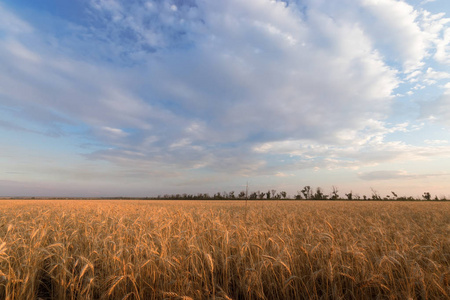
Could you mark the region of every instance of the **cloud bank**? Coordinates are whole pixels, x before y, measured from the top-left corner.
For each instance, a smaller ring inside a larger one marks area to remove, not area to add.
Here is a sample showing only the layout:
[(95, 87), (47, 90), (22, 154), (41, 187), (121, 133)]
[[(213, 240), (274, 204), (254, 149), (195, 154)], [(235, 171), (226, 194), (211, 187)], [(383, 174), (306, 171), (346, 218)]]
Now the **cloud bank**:
[[(0, 128), (31, 131), (44, 135), (72, 137), (82, 135), (85, 159), (105, 161), (145, 176), (161, 176), (161, 172), (152, 173), (148, 170), (166, 170), (168, 176), (173, 176), (175, 170), (194, 170), (250, 176), (256, 174), (277, 174), (305, 168), (355, 168), (402, 159), (420, 159), (424, 157), (449, 155), (448, 145), (414, 145), (394, 137), (414, 130), (416, 120), (396, 120), (393, 116), (399, 88), (414, 94), (422, 86), (443, 86), (450, 76), (439, 64), (450, 64), (449, 19), (443, 14), (434, 14), (403, 1), (392, 0), (309, 1), (232, 0), (223, 2), (198, 0), (184, 1), (115, 1), (92, 0), (83, 2), (79, 20), (65, 21), (55, 15), (49, 25), (58, 25), (59, 30), (50, 31), (32, 19), (28, 22), (11, 8), (0, 5), (0, 108), (4, 116)], [(448, 93), (442, 93), (435, 100), (421, 102), (420, 118), (440, 120), (448, 127)]]

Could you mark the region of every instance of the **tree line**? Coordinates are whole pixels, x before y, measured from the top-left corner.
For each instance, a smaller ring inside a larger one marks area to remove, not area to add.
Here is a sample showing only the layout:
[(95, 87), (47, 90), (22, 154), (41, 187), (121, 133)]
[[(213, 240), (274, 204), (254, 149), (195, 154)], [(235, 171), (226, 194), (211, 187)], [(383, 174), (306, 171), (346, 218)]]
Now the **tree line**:
[(321, 187), (313, 188), (309, 185), (298, 191), (297, 194), (293, 196), (289, 196), (286, 191), (278, 191), (274, 189), (269, 189), (265, 192), (260, 191), (250, 192), (243, 190), (237, 193), (235, 191), (225, 192), (217, 192), (212, 195), (208, 193), (186, 194), (188, 193), (178, 194), (170, 194), (158, 195), (156, 199), (192, 200), (266, 200), (350, 200), (387, 200), (410, 201), (425, 200), (429, 201), (434, 200), (447, 200), (445, 196), (438, 198), (437, 194), (434, 199), (429, 192), (424, 192), (421, 198), (415, 198), (411, 196), (400, 196), (396, 193), (392, 191), (389, 195), (382, 196), (375, 190), (371, 188), (371, 193), (369, 196), (365, 195), (361, 196), (352, 192), (344, 193), (345, 196), (340, 195), (337, 187), (333, 185), (330, 193), (325, 193)]

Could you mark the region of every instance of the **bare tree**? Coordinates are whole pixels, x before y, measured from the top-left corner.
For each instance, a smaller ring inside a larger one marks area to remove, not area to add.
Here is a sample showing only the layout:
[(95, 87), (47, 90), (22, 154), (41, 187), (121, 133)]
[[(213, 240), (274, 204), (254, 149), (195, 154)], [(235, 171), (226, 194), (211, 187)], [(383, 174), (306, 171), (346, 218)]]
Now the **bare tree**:
[(381, 200), (381, 198), (377, 191), (375, 190), (371, 187), (372, 195), (372, 200)]
[(332, 188), (332, 195), (331, 199), (335, 200), (339, 199), (338, 190), (338, 188), (337, 187), (333, 185)]

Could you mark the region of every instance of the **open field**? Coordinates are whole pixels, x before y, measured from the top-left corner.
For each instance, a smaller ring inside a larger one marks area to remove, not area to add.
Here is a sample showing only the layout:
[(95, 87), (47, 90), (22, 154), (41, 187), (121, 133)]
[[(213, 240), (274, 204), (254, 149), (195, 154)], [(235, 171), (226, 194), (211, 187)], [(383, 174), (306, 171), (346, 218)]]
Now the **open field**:
[(7, 299), (276, 299), (450, 299), (450, 203), (399, 202), (279, 201), (249, 202), (247, 211), (243, 201), (207, 201), (189, 202), (183, 201), (41, 200), (1, 200), (0, 208), (0, 299)]

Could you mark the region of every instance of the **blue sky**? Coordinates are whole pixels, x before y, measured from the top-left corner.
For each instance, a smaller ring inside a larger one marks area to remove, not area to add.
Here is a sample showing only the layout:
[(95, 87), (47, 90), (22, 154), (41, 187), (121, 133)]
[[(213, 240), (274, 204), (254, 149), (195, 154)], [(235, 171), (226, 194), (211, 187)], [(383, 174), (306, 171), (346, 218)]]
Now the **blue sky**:
[(0, 2), (0, 195), (11, 196), (148, 196), (169, 193), (191, 193), (242, 190), (248, 180), (251, 190), (276, 189), (294, 195), (306, 185), (322, 187), (328, 193), (336, 185), (341, 193), (371, 194), (372, 189), (384, 196), (392, 191), (400, 195), (420, 196), (425, 190), (434, 195), (450, 197), (450, 2), (446, 0), (425, 1), (373, 0), (326, 0), (282, 1), (254, 0), (125, 1), (113, 0), (40, 1), (4, 0)]

